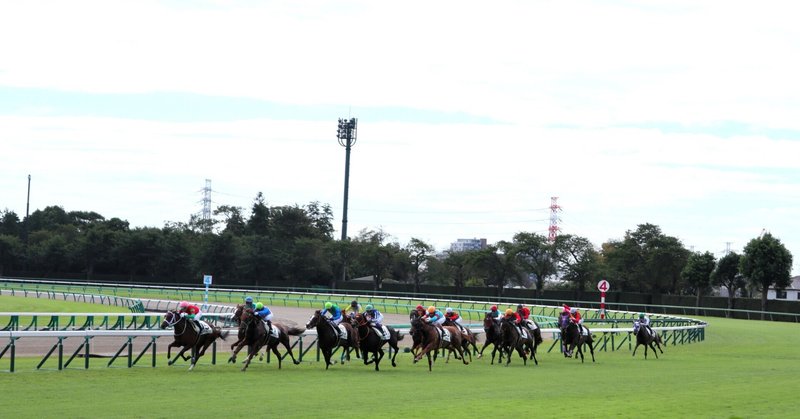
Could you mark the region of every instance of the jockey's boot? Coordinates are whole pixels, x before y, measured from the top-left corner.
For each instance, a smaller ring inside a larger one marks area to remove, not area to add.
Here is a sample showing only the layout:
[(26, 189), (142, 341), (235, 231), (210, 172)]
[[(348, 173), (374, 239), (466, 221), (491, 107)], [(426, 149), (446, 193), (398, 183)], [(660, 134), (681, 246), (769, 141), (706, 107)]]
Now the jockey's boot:
[(272, 332), (272, 325), (271, 320), (266, 320), (267, 332), (268, 337)]
[(201, 324), (199, 320), (193, 319), (195, 320), (193, 320), (197, 328), (196, 331), (197, 329), (198, 334), (202, 332), (203, 329)]

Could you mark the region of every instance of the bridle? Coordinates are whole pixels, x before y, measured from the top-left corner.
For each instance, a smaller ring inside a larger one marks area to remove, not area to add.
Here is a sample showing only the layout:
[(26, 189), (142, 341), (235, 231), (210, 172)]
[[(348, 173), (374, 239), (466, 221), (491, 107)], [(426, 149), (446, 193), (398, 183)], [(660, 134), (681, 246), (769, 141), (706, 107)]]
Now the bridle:
[[(169, 326), (174, 326), (180, 323), (184, 318), (179, 316), (176, 311), (170, 311), (165, 314), (164, 322)], [(174, 328), (175, 336), (180, 336), (184, 334), (187, 330), (188, 322), (184, 322), (184, 326), (182, 331), (178, 334), (177, 328)], [(167, 320), (168, 315), (171, 320)]]

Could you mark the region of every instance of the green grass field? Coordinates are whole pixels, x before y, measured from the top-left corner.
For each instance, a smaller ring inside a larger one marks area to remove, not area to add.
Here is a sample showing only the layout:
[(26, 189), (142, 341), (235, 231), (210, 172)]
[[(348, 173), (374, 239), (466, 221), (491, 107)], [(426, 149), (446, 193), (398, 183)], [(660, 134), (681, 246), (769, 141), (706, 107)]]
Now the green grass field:
[[(560, 354), (539, 352), (540, 365), (524, 367), (516, 356), (509, 367), (490, 365), (487, 357), (466, 366), (452, 359), (449, 365), (439, 361), (429, 373), (425, 362), (413, 365), (409, 354), (399, 354), (397, 369), (384, 362), (379, 373), (357, 361), (325, 370), (323, 363), (305, 362), (298, 366), (287, 364), (279, 371), (276, 364), (254, 363), (245, 374), (239, 371), (241, 365), (213, 364), (206, 357), (193, 372), (186, 371), (186, 364), (167, 367), (106, 368), (94, 362), (91, 369), (34, 370), (39, 359), (18, 359), (16, 373), (0, 373), (4, 413), (14, 412), (9, 417), (172, 417), (189, 414), (207, 417), (254, 416), (261, 417), (318, 417), (337, 416), (427, 418), (432, 417), (526, 417), (635, 418), (651, 417), (742, 418), (788, 417), (797, 415), (795, 397), (800, 363), (795, 349), (800, 343), (798, 324), (706, 318), (709, 323), (705, 342), (667, 347), (661, 359), (632, 357), (628, 351), (598, 352), (595, 364), (563, 358)], [(0, 361), (1, 369), (9, 369), (5, 358)]]

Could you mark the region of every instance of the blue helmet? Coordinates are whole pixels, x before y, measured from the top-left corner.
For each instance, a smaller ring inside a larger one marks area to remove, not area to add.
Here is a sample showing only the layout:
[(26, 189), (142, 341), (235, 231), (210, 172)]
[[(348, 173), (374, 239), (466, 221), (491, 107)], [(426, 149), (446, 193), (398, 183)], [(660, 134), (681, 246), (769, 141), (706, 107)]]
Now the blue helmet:
[(370, 311), (374, 309), (373, 305), (369, 304), (366, 306), (366, 310), (369, 311)]
[(253, 298), (251, 296), (247, 296), (245, 299), (245, 303), (251, 303), (253, 302)]

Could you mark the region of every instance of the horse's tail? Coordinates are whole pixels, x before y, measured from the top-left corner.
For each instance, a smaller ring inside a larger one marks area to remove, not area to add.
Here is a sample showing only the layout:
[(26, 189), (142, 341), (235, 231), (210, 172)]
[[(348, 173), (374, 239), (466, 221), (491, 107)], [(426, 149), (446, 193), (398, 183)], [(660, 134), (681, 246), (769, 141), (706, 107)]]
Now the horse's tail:
[(396, 336), (396, 338), (398, 342), (402, 340), (405, 336), (399, 331), (395, 330)]
[(224, 342), (228, 336), (230, 332), (229, 330), (222, 330), (220, 333), (220, 337)]
[(537, 328), (535, 333), (533, 334), (534, 336), (534, 341), (537, 346), (543, 342), (543, 339), (541, 333), (541, 329)]
[(305, 332), (305, 328), (294, 327), (291, 327), (287, 328), (287, 334), (293, 336), (298, 336)]

